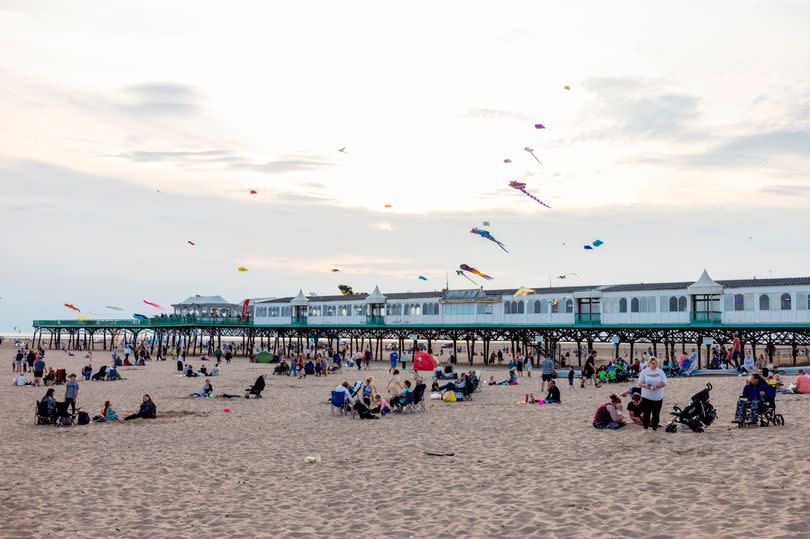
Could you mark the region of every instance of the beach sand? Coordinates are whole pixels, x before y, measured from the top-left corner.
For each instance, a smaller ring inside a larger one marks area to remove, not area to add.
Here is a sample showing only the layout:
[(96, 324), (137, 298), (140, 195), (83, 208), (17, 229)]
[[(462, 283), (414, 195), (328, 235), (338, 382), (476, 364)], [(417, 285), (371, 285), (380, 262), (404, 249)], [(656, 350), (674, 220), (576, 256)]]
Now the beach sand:
[[(719, 419), (704, 434), (648, 432), (632, 425), (618, 431), (599, 431), (590, 426), (594, 407), (624, 385), (570, 390), (561, 378), (563, 405), (538, 407), (514, 404), (530, 391), (540, 395), (538, 372), (513, 387), (487, 387), (467, 403), (427, 402), (427, 412), (366, 421), (330, 416), (326, 398), (336, 384), (372, 376), (382, 393), (388, 381), (387, 362), (374, 363), (371, 370), (302, 380), (270, 375), (273, 366), (250, 364), (242, 357), (222, 367), (222, 376), (212, 379), (215, 392), (243, 393), (259, 374), (267, 373), (268, 386), (263, 400), (192, 399), (186, 395), (199, 389), (204, 379), (178, 378), (172, 361), (122, 368), (123, 382), (82, 382), (77, 404), (94, 416), (108, 398), (121, 415), (135, 411), (145, 392), (157, 403), (159, 419), (66, 428), (35, 426), (34, 402), (45, 394), (44, 388), (11, 387), (10, 346), (0, 351), (5, 362), (0, 394), (4, 515), (2, 537), (349, 537), (368, 536), (405, 537), (464, 536), (475, 537), (806, 537), (810, 505), (803, 482), (810, 474), (808, 411), (810, 400), (780, 395), (777, 409), (785, 416), (785, 427), (739, 429), (730, 423), (743, 379), (737, 377), (677, 379), (668, 387), (662, 415), (667, 417), (674, 404), (683, 404), (709, 380)], [(45, 362), (78, 374), (85, 363), (84, 354), (49, 351)], [(506, 378), (506, 368), (485, 369), (485, 377)], [(94, 367), (109, 360), (109, 354), (97, 352)], [(429, 457), (424, 452), (454, 452), (452, 457)], [(322, 462), (306, 464), (305, 457), (319, 454)], [(57, 386), (57, 398), (62, 400), (65, 386)]]

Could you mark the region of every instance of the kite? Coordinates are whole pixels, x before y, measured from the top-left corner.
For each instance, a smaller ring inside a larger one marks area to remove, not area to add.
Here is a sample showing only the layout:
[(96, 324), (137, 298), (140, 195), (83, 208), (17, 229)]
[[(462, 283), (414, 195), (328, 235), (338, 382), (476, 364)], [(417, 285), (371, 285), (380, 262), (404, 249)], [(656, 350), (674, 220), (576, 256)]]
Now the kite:
[(78, 308), (72, 304), (64, 304), (64, 306), (70, 309), (74, 310), (78, 312), (81, 312), (79, 308)]
[(246, 268), (241, 266), (237, 268), (239, 272), (246, 272), (249, 270)]
[(164, 310), (164, 308), (160, 305), (156, 303), (145, 300), (142, 301), (146, 304), (154, 307), (161, 310)]
[(524, 147), (524, 151), (525, 151), (529, 153), (533, 156), (536, 161), (542, 165), (542, 163), (539, 159), (534, 153), (534, 150), (531, 148), (527, 146), (528, 147)]
[(333, 268), (332, 267), (331, 272), (339, 272), (341, 271), (337, 268)]
[(535, 124), (535, 129), (545, 129), (545, 126), (542, 124), (539, 123)]
[(106, 306), (107, 309), (109, 309), (117, 311), (123, 311), (123, 309), (119, 307), (113, 306)]
[(257, 191), (253, 189), (252, 189), (248, 192), (252, 195), (258, 194), (257, 193)]
[(346, 296), (353, 295), (354, 293), (352, 287), (347, 285), (339, 285), (338, 287), (342, 295)]
[(521, 192), (530, 198), (534, 200), (547, 208), (551, 209), (551, 207), (530, 193), (526, 189), (526, 184), (522, 182), (514, 181), (510, 181), (509, 186)]
[(392, 208), (392, 205), (390, 204), (385, 204), (384, 207), (388, 209)]
[(494, 242), (500, 246), (504, 251), (508, 253), (508, 251), (503, 244), (494, 238), (489, 231), (473, 227), (470, 232), (474, 234), (478, 234), (481, 237), (489, 240)]
[(188, 239), (187, 243), (192, 246), (196, 246), (197, 245), (193, 242), (189, 240)]
[(136, 313), (134, 313), (133, 316), (134, 319), (141, 320), (147, 320), (147, 317), (144, 315)]
[(421, 280), (427, 281), (428, 279), (425, 277), (420, 275), (419, 277), (418, 275), (418, 279)]
[(565, 85), (564, 88), (565, 90), (569, 90), (570, 92), (571, 88), (569, 85)]
[(587, 244), (582, 247), (586, 250), (592, 250), (599, 247), (604, 244), (604, 242), (598, 239), (594, 241), (589, 245)]
[(483, 226), (490, 226), (490, 222), (488, 221), (483, 221)]
[(548, 302), (549, 305), (559, 305), (559, 300), (555, 298), (556, 299), (549, 299)]
[(507, 158), (502, 161), (507, 164), (508, 164), (512, 162), (512, 160)]
[(88, 318), (83, 316), (80, 316), (76, 318), (78, 319), (76, 320), (81, 321), (86, 321), (90, 320)]
[(460, 269), (476, 275), (481, 277), (487, 280), (492, 280), (492, 277), (481, 272), (475, 268), (470, 266), (466, 264), (461, 264), (459, 267)]
[(346, 147), (343, 147), (338, 150), (338, 151), (345, 154), (346, 152)]
[(534, 294), (535, 290), (534, 289), (526, 288), (521, 287), (515, 292), (514, 297), (518, 297), (523, 296), (530, 294)]
[(465, 278), (477, 286), (477, 283), (468, 276), (461, 270), (456, 270), (456, 273), (457, 275)]
[(570, 274), (565, 274), (556, 276), (557, 279), (563, 280), (567, 278), (569, 276), (574, 276), (577, 274), (573, 273), (568, 273)]

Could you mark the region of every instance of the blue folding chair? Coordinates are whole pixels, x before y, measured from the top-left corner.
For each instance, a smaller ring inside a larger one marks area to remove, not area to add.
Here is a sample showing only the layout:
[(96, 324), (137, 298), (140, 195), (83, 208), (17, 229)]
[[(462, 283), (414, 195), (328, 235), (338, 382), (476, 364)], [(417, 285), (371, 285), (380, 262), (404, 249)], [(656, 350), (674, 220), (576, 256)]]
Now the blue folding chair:
[(344, 415), (347, 413), (346, 406), (345, 393), (341, 391), (332, 391), (330, 401), (330, 411), (331, 415)]

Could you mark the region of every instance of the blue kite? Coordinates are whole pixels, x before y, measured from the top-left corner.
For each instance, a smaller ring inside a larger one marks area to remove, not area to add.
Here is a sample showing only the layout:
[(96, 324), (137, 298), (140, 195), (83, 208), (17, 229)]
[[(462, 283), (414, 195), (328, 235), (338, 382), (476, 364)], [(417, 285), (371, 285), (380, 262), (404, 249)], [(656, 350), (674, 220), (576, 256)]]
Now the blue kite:
[(508, 253), (508, 251), (505, 247), (504, 244), (494, 238), (489, 231), (475, 227), (469, 231), (474, 234), (478, 234), (481, 237), (489, 240), (494, 242), (500, 246), (504, 251)]

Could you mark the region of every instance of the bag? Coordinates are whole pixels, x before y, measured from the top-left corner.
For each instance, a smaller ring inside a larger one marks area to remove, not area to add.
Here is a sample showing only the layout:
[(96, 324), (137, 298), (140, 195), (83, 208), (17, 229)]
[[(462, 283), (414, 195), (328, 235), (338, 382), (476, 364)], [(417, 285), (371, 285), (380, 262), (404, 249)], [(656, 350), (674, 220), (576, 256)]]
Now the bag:
[(450, 391), (448, 391), (443, 395), (442, 400), (446, 402), (456, 402), (457, 400), (454, 392)]
[(58, 425), (64, 427), (68, 427), (72, 425), (73, 423), (73, 417), (69, 415), (65, 415), (58, 418)]
[(88, 413), (83, 411), (79, 411), (78, 413), (77, 420), (77, 424), (80, 425), (86, 425), (90, 423), (90, 417)]

